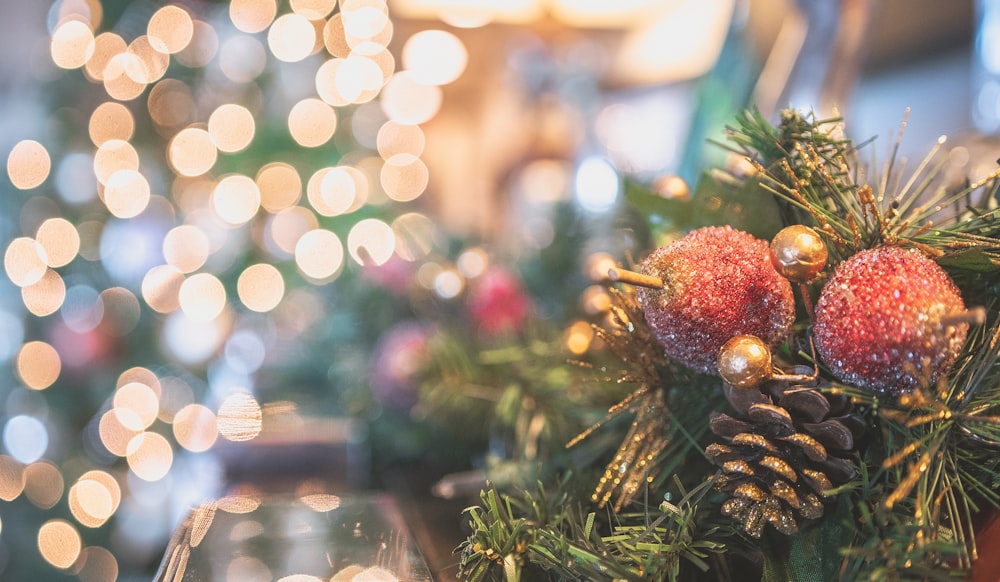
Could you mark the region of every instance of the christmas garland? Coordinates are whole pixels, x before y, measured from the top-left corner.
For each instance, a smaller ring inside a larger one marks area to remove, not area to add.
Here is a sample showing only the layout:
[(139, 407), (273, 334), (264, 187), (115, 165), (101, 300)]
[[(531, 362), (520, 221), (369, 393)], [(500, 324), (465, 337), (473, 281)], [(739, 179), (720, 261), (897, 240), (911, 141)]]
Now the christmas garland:
[[(643, 261), (604, 263), (594, 274), (606, 292), (607, 304), (594, 328), (601, 353), (580, 357), (573, 365), (601, 383), (631, 390), (558, 454), (536, 460), (533, 487), (509, 478), (489, 485), (466, 512), (472, 532), (459, 547), (461, 577), (471, 580), (580, 579), (719, 580), (916, 580), (995, 575), (979, 571), (977, 537), (1000, 504), (1000, 320), (995, 309), (1000, 280), (1000, 227), (996, 206), (998, 171), (980, 181), (953, 186), (943, 182), (944, 150), (940, 144), (906, 177), (891, 161), (876, 173), (858, 163), (858, 148), (843, 136), (840, 120), (819, 120), (796, 111), (784, 111), (776, 127), (753, 110), (738, 117), (725, 145), (741, 164), (708, 173), (691, 201), (667, 200), (633, 187), (631, 198), (658, 234), (674, 240), (646, 252)], [(734, 205), (774, 204), (782, 223), (767, 241), (730, 224), (677, 227), (699, 205), (718, 205), (721, 196)], [(581, 373), (560, 377), (577, 393)]]

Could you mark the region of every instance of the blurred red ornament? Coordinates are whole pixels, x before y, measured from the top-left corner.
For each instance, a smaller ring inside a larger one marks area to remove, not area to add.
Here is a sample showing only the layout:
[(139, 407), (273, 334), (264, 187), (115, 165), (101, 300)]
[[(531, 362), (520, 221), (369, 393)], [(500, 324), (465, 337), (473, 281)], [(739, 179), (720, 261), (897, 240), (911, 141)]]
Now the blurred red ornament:
[(728, 340), (739, 335), (754, 335), (771, 348), (784, 339), (794, 321), (795, 305), (791, 284), (772, 267), (768, 242), (728, 226), (699, 228), (667, 246), (656, 249), (641, 264), (641, 274), (661, 279), (663, 288), (639, 288), (638, 295), (648, 322), (667, 355), (700, 372), (718, 374), (717, 361), (720, 349)]
[(923, 381), (932, 383), (951, 369), (965, 340), (969, 326), (966, 322), (947, 325), (948, 320), (966, 314), (966, 309), (957, 287), (942, 268), (918, 250), (884, 246), (859, 252), (839, 265), (821, 293), (815, 309), (814, 338), (819, 357), (841, 381), (891, 394), (899, 394), (921, 386), (921, 374), (926, 376)]
[(118, 341), (112, 336), (102, 331), (100, 327), (78, 332), (71, 329), (60, 321), (51, 327), (49, 341), (59, 354), (63, 365), (68, 369), (83, 372), (93, 372), (97, 367), (109, 365), (113, 363), (115, 352), (118, 347)]
[(467, 305), (469, 315), (479, 330), (491, 336), (507, 333), (515, 333), (521, 330), (531, 306), (531, 301), (518, 278), (506, 270), (495, 268), (488, 271), (480, 277), (470, 286)]

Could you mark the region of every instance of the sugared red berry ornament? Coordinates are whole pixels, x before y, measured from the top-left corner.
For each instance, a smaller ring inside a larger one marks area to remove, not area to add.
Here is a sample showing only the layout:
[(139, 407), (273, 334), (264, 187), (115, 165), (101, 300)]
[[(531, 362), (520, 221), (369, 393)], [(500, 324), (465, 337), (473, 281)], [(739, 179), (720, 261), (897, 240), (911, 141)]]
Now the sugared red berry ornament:
[(649, 325), (668, 356), (700, 372), (718, 374), (717, 362), (720, 347), (736, 335), (752, 335), (761, 339), (766, 346), (773, 347), (784, 339), (794, 321), (795, 302), (790, 283), (775, 270), (771, 263), (768, 243), (728, 226), (699, 228), (667, 246), (656, 249), (641, 264), (641, 274), (633, 281), (640, 286), (638, 297)]
[(857, 253), (839, 265), (822, 290), (815, 308), (814, 340), (820, 359), (840, 381), (895, 395), (920, 387), (921, 380), (933, 382), (951, 369), (965, 340), (969, 326), (963, 319), (966, 309), (957, 287), (942, 268), (918, 250), (884, 246)]

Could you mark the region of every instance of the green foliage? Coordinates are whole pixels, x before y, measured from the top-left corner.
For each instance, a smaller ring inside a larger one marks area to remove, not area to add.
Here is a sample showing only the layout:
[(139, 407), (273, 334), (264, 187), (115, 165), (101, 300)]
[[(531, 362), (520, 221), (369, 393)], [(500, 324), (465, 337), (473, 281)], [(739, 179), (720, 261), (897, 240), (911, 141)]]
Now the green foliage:
[[(536, 491), (517, 490), (503, 495), (490, 484), (481, 496), (482, 505), (466, 509), (474, 533), (457, 548), (462, 557), (459, 575), (473, 581), (500, 580), (511, 582), (530, 579), (569, 580), (592, 579), (597, 580), (636, 579), (681, 581), (688, 573), (709, 571), (711, 560), (724, 550), (722, 527), (701, 523), (705, 516), (699, 512), (699, 504), (710, 490), (711, 482), (706, 481), (688, 492), (678, 483), (682, 496), (677, 505), (664, 501), (656, 510), (647, 506), (642, 512), (616, 514), (610, 510), (600, 514), (590, 511), (570, 494), (569, 476), (557, 484), (557, 491), (550, 494), (540, 482)], [(530, 578), (524, 573), (529, 566), (536, 567)]]

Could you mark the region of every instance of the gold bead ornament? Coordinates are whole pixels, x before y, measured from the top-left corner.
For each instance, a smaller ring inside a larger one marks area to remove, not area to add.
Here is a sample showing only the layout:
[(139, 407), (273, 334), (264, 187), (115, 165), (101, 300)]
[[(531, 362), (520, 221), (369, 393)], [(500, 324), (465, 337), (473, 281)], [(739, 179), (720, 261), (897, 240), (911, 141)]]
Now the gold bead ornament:
[(791, 225), (778, 232), (772, 240), (770, 247), (772, 263), (777, 271), (785, 277), (794, 282), (801, 283), (807, 283), (822, 271), (826, 264), (828, 257), (828, 250), (823, 240), (815, 230), (803, 225)]
[(719, 375), (728, 383), (738, 388), (753, 388), (772, 376), (772, 362), (771, 353), (766, 344), (756, 336), (750, 335), (738, 335), (727, 341), (720, 350), (718, 360), (718, 367)]

